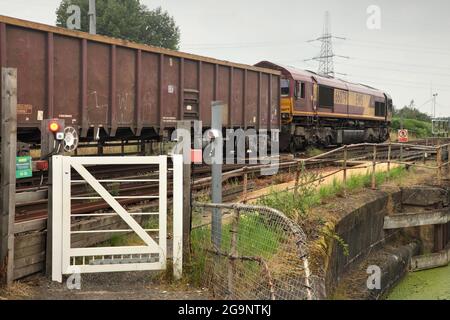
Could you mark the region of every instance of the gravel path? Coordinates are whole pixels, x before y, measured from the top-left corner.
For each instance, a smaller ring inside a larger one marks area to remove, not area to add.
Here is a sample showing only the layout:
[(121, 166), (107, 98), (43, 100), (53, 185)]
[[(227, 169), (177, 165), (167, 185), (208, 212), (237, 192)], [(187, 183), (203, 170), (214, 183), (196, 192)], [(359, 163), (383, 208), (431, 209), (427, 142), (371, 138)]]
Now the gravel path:
[(149, 272), (129, 272), (123, 273), (85, 274), (81, 276), (81, 290), (69, 290), (65, 281), (61, 284), (53, 282), (42, 276), (35, 276), (16, 283), (8, 290), (0, 289), (0, 299), (51, 300), (203, 300), (210, 299), (207, 289), (193, 288), (187, 284), (167, 284), (167, 281), (162, 280), (160, 274), (156, 274)]

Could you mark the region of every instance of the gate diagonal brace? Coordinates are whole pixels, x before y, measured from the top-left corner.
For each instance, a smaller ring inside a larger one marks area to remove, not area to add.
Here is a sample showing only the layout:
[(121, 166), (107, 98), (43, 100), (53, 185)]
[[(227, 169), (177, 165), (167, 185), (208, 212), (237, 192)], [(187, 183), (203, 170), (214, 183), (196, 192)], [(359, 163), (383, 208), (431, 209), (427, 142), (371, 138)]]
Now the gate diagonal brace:
[(128, 225), (148, 246), (149, 248), (158, 252), (162, 250), (159, 246), (124, 208), (120, 204), (94, 177), (87, 171), (85, 167), (75, 162), (71, 162), (72, 167), (82, 176), (85, 180), (111, 207)]

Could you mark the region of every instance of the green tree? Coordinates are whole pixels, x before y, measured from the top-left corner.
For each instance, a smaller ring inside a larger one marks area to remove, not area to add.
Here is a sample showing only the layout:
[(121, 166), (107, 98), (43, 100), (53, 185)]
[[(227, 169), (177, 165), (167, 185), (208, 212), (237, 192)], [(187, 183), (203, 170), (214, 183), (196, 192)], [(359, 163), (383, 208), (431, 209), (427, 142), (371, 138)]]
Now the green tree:
[[(97, 26), (97, 33), (103, 35), (170, 49), (178, 50), (180, 38), (180, 31), (173, 18), (159, 7), (153, 10), (149, 10), (145, 5), (140, 4), (140, 0), (96, 0)], [(89, 0), (62, 0), (62, 1), (56, 12), (57, 18), (56, 25), (62, 27), (66, 27), (68, 19), (70, 15), (67, 10), (70, 5), (76, 5), (80, 7), (81, 11), (81, 31), (89, 32), (89, 20), (88, 16), (89, 6)]]

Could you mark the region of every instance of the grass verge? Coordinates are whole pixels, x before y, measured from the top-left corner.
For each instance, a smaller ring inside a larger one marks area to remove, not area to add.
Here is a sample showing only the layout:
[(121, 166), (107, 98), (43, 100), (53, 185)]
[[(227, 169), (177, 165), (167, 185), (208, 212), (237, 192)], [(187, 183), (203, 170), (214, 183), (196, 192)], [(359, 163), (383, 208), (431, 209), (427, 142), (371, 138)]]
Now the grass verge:
[[(371, 174), (359, 174), (350, 176), (345, 184), (335, 178), (331, 184), (317, 187), (313, 185), (310, 188), (300, 187), (297, 193), (285, 190), (281, 191), (273, 191), (258, 201), (258, 205), (266, 206), (277, 209), (287, 215), (288, 217), (297, 222), (308, 215), (308, 211), (313, 207), (319, 205), (325, 200), (335, 196), (344, 195), (344, 190), (351, 192), (357, 191), (371, 186)], [(406, 171), (404, 167), (397, 167), (388, 172), (378, 172), (375, 174), (376, 184), (379, 185), (385, 182), (398, 179), (405, 175)]]

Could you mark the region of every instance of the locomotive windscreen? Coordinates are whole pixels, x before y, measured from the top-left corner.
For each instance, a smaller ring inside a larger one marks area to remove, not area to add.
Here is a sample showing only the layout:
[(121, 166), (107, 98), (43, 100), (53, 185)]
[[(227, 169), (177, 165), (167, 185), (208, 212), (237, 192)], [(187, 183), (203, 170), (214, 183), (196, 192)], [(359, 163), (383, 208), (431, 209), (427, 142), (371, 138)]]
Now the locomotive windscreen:
[(281, 95), (284, 96), (289, 96), (290, 92), (290, 81), (287, 79), (281, 79), (280, 85), (281, 91)]

